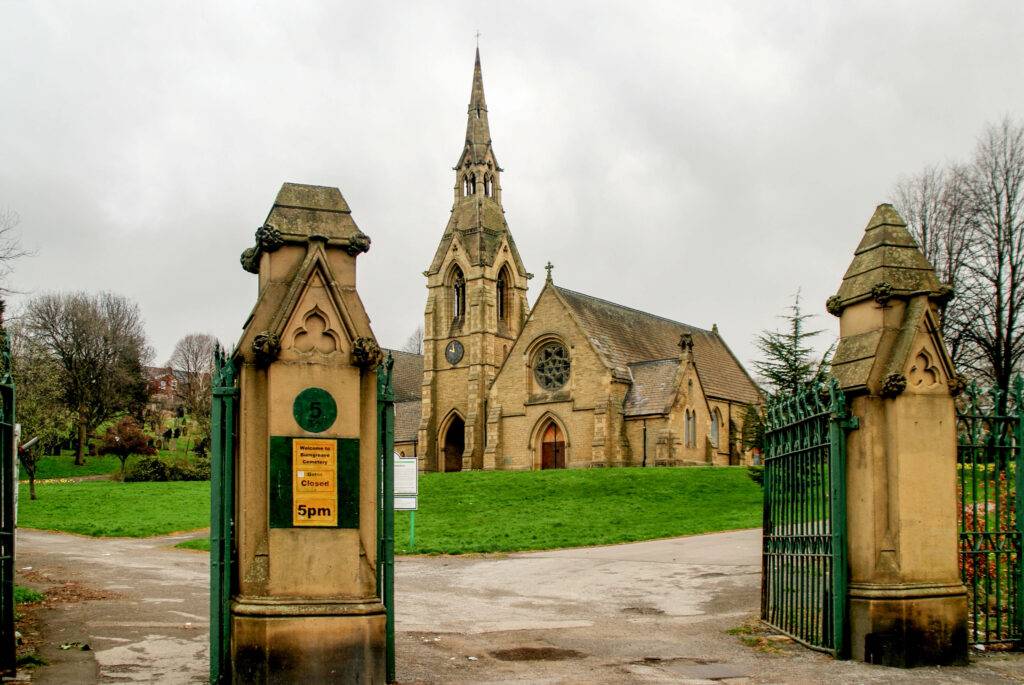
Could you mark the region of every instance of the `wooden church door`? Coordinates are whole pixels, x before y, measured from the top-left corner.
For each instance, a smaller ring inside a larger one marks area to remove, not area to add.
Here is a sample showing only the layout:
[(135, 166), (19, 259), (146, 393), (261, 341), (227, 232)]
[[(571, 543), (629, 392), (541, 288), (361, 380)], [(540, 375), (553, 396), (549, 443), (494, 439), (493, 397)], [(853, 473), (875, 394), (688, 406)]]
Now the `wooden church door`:
[(541, 468), (546, 469), (565, 468), (565, 443), (560, 430), (556, 424), (550, 423), (544, 432), (542, 440), (542, 450)]

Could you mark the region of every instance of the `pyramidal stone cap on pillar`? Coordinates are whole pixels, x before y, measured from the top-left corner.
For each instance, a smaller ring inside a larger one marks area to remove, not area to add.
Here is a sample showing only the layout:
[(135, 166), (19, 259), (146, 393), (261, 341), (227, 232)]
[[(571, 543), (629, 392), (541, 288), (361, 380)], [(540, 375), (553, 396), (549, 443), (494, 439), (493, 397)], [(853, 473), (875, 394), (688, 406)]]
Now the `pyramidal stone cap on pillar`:
[(284, 182), (265, 221), (256, 231), (256, 246), (244, 251), (241, 258), (242, 268), (252, 273), (258, 273), (259, 257), (264, 252), (272, 252), (289, 243), (304, 243), (313, 238), (344, 249), (352, 256), (369, 250), (370, 238), (360, 230), (351, 216), (351, 211), (339, 188)]
[(830, 313), (837, 316), (847, 306), (873, 297), (882, 304), (890, 298), (922, 293), (940, 295), (944, 292), (932, 267), (907, 229), (907, 223), (890, 204), (881, 204), (876, 209), (868, 223), (863, 237), (855, 252), (855, 256), (846, 273), (838, 293), (829, 300), (827, 306)]

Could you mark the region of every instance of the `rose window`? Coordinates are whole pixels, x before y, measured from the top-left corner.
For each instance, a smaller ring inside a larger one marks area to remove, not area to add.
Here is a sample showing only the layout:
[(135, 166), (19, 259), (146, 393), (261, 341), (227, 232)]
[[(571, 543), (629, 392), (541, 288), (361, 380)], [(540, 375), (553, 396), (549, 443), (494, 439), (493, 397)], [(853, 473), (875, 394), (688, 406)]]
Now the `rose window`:
[(544, 345), (536, 355), (534, 366), (534, 376), (541, 387), (546, 390), (556, 390), (564, 386), (568, 380), (570, 368), (570, 361), (568, 352), (564, 346), (556, 341)]

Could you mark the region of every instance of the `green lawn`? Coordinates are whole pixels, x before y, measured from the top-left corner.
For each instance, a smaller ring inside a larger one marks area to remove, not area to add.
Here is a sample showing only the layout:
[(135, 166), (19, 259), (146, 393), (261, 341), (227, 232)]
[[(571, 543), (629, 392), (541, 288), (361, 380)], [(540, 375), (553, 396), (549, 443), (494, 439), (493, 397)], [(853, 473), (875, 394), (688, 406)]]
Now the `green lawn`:
[[(416, 517), (416, 549), (409, 549), (408, 512), (396, 512), (396, 554), (496, 552), (607, 544), (753, 527), (761, 524), (761, 491), (742, 468), (708, 467), (645, 469), (634, 468), (522, 472), (472, 472), (422, 475), (420, 482), (420, 507)], [(209, 482), (129, 483), (99, 481), (73, 484), (46, 484), (38, 486), (40, 500), (29, 502), (24, 484), (19, 505), (19, 525), (91, 535), (143, 537), (208, 526)], [(209, 550), (207, 538), (180, 543), (182, 547)]]
[[(416, 548), (409, 549), (409, 512), (396, 512), (396, 554), (493, 552), (598, 545), (753, 527), (761, 525), (761, 490), (742, 468), (692, 468), (635, 468), (525, 472), (474, 472), (421, 475), (419, 509), (416, 514)], [(209, 550), (209, 541), (205, 538), (180, 543), (180, 547)]]
[(514, 472), (470, 472), (423, 475), (420, 480), (419, 509), (416, 513), (416, 548), (409, 549), (408, 513), (396, 511), (395, 542), (397, 554), (494, 552), (599, 545), (753, 527), (761, 525), (761, 490), (748, 476), (745, 468), (631, 468)]
[(209, 525), (210, 491), (208, 482), (125, 483), (112, 481), (91, 481), (93, 482), (37, 484), (38, 500), (30, 501), (27, 484), (20, 485), (18, 526), (62, 531), (94, 536), (112, 536), (143, 537), (201, 528)]

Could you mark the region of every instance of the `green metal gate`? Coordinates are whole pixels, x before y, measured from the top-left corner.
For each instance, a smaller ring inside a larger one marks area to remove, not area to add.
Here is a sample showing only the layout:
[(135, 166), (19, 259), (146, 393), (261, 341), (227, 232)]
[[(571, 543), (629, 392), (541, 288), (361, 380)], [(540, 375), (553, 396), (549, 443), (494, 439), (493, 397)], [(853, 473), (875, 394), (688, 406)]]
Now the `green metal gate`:
[(385, 361), (377, 370), (378, 464), (378, 479), (377, 503), (378, 519), (377, 587), (386, 611), (386, 683), (395, 683), (395, 665), (394, 590), (394, 431), (395, 419), (392, 371), (394, 364), (393, 355), (388, 351)]
[(14, 597), (15, 520), (15, 497), (17, 485), (17, 472), (15, 434), (15, 386), (12, 374), (10, 342), (6, 329), (0, 327), (0, 356), (2, 363), (0, 370), (0, 676), (13, 678), (16, 674), (16, 649)]
[(236, 369), (232, 359), (219, 348), (215, 351), (212, 384), (211, 449), (211, 517), (210, 540), (210, 683), (231, 683), (230, 633), (230, 601), (235, 588), (234, 501), (237, 402), (239, 390), (236, 386)]
[(958, 409), (957, 420), (958, 446), (958, 493), (960, 517), (960, 566), (962, 579), (968, 590), (968, 640), (974, 644), (1005, 644), (1019, 646), (1024, 636), (1024, 580), (1020, 561), (1024, 526), (1022, 447), (1024, 443), (1024, 379), (1018, 376), (1008, 397), (994, 388), (983, 393), (975, 383), (968, 387)]
[(793, 396), (769, 402), (766, 406), (762, 575), (762, 620), (807, 646), (844, 658), (847, 654), (847, 596), (848, 574), (846, 528), (846, 431), (857, 427), (857, 418), (850, 417), (842, 391), (834, 379), (827, 385), (816, 384)]

